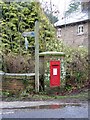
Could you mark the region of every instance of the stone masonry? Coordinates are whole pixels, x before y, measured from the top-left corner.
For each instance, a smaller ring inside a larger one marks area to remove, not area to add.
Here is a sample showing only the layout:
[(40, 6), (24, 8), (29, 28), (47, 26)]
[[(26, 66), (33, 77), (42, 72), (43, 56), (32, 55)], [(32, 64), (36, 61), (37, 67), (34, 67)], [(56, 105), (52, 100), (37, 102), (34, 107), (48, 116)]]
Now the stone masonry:
[[(90, 23), (88, 22), (84, 22), (80, 23), (72, 24), (68, 25), (59, 27), (61, 28), (61, 36), (57, 38), (60, 40), (64, 41), (65, 44), (70, 46), (75, 47), (81, 46), (88, 47), (88, 26)], [(84, 30), (83, 34), (79, 35), (78, 32), (78, 25), (81, 25), (79, 24), (83, 25), (84, 29)]]

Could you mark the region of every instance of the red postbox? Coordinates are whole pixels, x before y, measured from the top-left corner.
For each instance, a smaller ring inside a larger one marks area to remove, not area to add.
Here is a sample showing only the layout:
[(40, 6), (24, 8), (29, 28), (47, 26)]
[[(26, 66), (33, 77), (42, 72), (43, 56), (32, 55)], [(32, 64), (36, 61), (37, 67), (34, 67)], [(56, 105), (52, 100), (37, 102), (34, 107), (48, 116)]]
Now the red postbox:
[(60, 86), (60, 61), (50, 61), (50, 87), (53, 87)]

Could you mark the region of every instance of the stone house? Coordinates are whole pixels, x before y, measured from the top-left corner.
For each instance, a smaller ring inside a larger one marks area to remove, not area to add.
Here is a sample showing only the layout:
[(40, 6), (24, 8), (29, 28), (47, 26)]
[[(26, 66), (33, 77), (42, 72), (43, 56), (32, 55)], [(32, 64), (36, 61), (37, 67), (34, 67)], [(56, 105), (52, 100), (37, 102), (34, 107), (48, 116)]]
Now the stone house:
[(57, 36), (59, 40), (61, 40), (67, 45), (74, 47), (80, 47), (78, 46), (88, 47), (88, 43), (89, 29), (88, 31), (89, 25), (89, 19), (88, 12), (76, 12), (78, 13), (73, 13), (73, 14), (58, 21), (54, 24), (55, 27), (57, 31)]

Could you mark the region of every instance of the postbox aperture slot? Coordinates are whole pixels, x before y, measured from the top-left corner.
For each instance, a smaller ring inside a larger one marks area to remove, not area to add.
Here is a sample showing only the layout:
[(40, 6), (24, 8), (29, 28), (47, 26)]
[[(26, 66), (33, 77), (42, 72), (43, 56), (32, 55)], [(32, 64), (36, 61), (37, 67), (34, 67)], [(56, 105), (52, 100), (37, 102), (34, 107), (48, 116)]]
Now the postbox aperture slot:
[(51, 65), (54, 66), (59, 66), (57, 64), (55, 65)]

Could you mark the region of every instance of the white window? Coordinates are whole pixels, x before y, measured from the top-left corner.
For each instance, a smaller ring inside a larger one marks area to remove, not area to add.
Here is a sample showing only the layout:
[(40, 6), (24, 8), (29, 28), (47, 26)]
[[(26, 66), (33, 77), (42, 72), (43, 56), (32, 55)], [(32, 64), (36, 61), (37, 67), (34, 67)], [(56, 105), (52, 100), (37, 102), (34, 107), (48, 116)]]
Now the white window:
[(61, 37), (61, 28), (57, 29), (57, 36), (58, 38)]
[(82, 35), (84, 32), (84, 26), (83, 25), (79, 25), (78, 28), (78, 35)]

